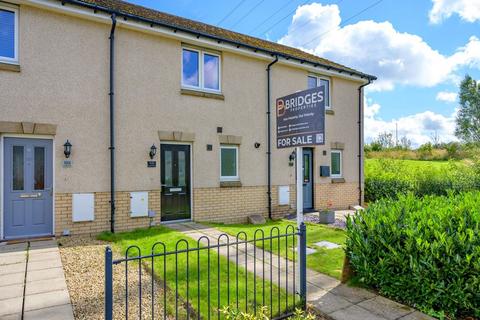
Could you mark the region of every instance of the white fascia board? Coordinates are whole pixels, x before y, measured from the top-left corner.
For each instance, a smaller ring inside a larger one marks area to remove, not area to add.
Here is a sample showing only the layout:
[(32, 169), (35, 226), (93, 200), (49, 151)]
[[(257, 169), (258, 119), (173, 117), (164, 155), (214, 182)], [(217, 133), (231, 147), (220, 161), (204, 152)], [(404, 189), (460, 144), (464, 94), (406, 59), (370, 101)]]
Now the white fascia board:
[[(174, 32), (173, 28), (154, 25), (153, 27), (146, 23), (129, 20), (125, 20), (121, 17), (117, 17), (117, 27), (122, 27), (151, 34), (160, 35), (164, 37), (174, 39), (191, 44), (221, 51), (226, 51), (251, 57), (270, 62), (275, 58), (270, 55), (265, 53), (256, 52), (252, 49), (240, 48), (233, 44), (228, 44), (227, 41), (218, 43), (216, 40), (211, 39), (206, 36), (197, 37), (197, 36), (187, 32), (178, 30)], [(108, 24), (112, 24), (110, 15), (100, 12), (94, 13), (92, 9), (88, 9), (77, 5), (68, 4), (62, 5), (61, 1), (57, 0), (13, 0), (19, 4), (23, 4), (46, 9), (61, 13)], [(287, 59), (280, 56), (278, 63), (284, 65), (304, 70), (308, 72), (351, 80), (361, 83), (367, 83), (368, 80), (355, 75), (351, 75), (349, 71), (344, 71), (340, 72), (326, 67), (315, 67), (308, 62), (302, 63), (293, 58)]]

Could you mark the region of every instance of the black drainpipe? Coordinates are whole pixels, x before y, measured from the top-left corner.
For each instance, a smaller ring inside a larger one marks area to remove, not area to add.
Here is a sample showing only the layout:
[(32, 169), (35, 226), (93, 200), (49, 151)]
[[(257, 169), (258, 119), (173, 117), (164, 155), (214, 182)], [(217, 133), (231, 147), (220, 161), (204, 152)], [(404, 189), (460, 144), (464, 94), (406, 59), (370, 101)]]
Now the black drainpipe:
[(276, 55), (274, 60), (268, 64), (266, 71), (267, 71), (267, 113), (266, 111), (267, 117), (267, 182), (268, 188), (267, 192), (268, 200), (268, 215), (269, 219), (272, 219), (272, 207), (271, 184), (271, 87), (270, 72), (271, 68), (274, 64), (278, 62), (278, 56)]
[(112, 24), (110, 34), (110, 61), (109, 72), (110, 88), (109, 92), (110, 106), (110, 148), (109, 146), (110, 154), (110, 194), (111, 192), (110, 204), (111, 212), (110, 229), (113, 234), (115, 231), (115, 151), (114, 117), (114, 48), (114, 35), (116, 27), (116, 15), (114, 12), (111, 16)]
[(358, 87), (359, 94), (358, 97), (359, 97), (358, 106), (359, 110), (358, 117), (358, 151), (359, 149), (358, 158), (358, 177), (359, 183), (358, 187), (359, 191), (359, 195), (358, 202), (361, 207), (362, 203), (362, 151), (363, 153), (362, 146), (362, 141), (363, 137), (362, 132), (362, 122), (363, 116), (362, 109), (362, 91), (363, 87), (367, 86), (372, 83), (371, 79), (368, 79), (368, 82)]

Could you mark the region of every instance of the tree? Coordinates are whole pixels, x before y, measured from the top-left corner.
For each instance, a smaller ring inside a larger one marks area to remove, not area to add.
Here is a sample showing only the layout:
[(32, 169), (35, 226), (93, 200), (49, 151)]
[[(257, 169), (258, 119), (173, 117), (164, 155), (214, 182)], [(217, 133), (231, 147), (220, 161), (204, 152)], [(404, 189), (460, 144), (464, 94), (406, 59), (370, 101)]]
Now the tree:
[(396, 145), (395, 144), (392, 133), (382, 132), (384, 133), (380, 133), (374, 141), (374, 143), (376, 143), (382, 147), (382, 149), (387, 149), (392, 148)]
[(466, 142), (480, 142), (480, 83), (473, 79), (468, 75), (466, 75), (464, 80), (461, 82), (459, 95), (460, 105), (456, 120), (456, 126), (455, 135), (462, 140)]

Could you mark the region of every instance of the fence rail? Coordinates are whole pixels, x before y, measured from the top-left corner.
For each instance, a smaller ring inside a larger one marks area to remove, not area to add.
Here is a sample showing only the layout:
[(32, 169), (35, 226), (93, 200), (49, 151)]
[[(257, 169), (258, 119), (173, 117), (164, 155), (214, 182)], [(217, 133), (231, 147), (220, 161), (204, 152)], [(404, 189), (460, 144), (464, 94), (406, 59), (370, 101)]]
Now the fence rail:
[[(105, 251), (105, 319), (122, 318), (128, 319), (132, 295), (138, 296), (138, 318), (151, 318), (200, 319), (223, 318), (221, 310), (227, 306), (232, 310), (248, 312), (256, 314), (263, 305), (268, 308), (271, 319), (279, 319), (287, 317), (298, 307), (305, 308), (306, 294), (306, 228), (303, 223), (298, 229), (290, 225), (282, 233), (278, 227), (273, 227), (267, 236), (261, 228), (256, 230), (252, 239), (248, 239), (246, 232), (241, 231), (234, 237), (222, 233), (215, 241), (206, 236), (202, 236), (196, 240), (182, 239), (176, 242), (174, 250), (167, 250), (167, 245), (163, 242), (154, 243), (148, 254), (143, 254), (140, 246), (132, 245), (126, 249), (124, 258), (114, 260), (111, 248), (107, 247)], [(113, 282), (114, 268), (124, 267), (124, 284), (116, 283), (116, 289)], [(137, 268), (135, 281), (136, 287), (133, 293), (131, 289), (132, 280), (129, 271), (132, 266)], [(114, 304), (123, 301), (124, 312), (114, 313)], [(168, 312), (170, 300), (174, 300), (175, 311)], [(145, 283), (145, 277), (150, 278), (149, 284)], [(179, 308), (185, 308), (182, 313)], [(147, 291), (149, 296), (145, 298)]]

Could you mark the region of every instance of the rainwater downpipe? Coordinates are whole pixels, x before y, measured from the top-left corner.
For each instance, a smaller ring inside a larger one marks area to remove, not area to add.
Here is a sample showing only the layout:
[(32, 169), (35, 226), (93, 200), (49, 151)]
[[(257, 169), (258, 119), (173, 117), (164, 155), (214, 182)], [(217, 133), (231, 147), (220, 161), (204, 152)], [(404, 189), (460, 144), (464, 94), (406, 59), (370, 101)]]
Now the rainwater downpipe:
[(362, 89), (372, 83), (371, 79), (368, 79), (368, 82), (358, 87), (358, 182), (359, 196), (358, 200), (359, 206), (362, 206), (362, 165), (363, 161), (362, 157), (363, 151), (363, 131), (362, 124), (363, 114), (362, 109), (363, 111), (362, 97), (363, 99)]
[(115, 147), (114, 104), (114, 59), (115, 47), (114, 36), (116, 28), (116, 15), (114, 12), (111, 16), (112, 23), (109, 40), (110, 40), (110, 50), (109, 73), (109, 99), (110, 111), (109, 109), (110, 117), (110, 144), (109, 148), (110, 152), (110, 207), (111, 211), (110, 226), (110, 230), (113, 234), (115, 231)]
[(271, 79), (270, 74), (271, 68), (274, 64), (278, 62), (278, 56), (275, 56), (274, 60), (268, 64), (266, 71), (267, 71), (267, 108), (266, 112), (267, 116), (267, 185), (268, 207), (268, 218), (272, 220), (272, 207), (271, 184)]

